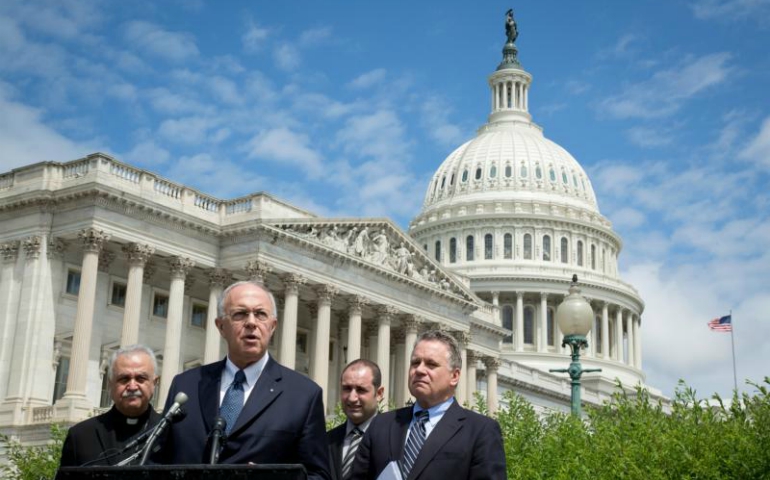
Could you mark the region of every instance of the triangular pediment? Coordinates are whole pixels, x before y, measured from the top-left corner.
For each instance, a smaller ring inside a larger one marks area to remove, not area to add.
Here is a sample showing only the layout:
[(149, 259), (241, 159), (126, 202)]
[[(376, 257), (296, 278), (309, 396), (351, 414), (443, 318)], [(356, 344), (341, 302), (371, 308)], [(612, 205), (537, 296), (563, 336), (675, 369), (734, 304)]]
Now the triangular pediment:
[(391, 222), (387, 220), (372, 220), (366, 221), (354, 220), (306, 219), (298, 220), (293, 219), (273, 222), (263, 222), (262, 226), (272, 230), (283, 238), (312, 244), (316, 249), (320, 248), (328, 251), (330, 255), (344, 256), (367, 267), (381, 270), (390, 277), (416, 284), (476, 305), (483, 303), (471, 290), (451, 273), (427, 256), (421, 247)]

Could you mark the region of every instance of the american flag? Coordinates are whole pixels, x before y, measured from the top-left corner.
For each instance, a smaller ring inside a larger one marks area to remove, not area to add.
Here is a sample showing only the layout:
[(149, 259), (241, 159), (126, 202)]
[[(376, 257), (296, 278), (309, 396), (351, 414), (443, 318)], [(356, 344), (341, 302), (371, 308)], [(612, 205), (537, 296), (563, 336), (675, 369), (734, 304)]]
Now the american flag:
[(732, 332), (731, 315), (727, 315), (711, 320), (708, 324), (709, 328), (714, 331), (725, 332)]

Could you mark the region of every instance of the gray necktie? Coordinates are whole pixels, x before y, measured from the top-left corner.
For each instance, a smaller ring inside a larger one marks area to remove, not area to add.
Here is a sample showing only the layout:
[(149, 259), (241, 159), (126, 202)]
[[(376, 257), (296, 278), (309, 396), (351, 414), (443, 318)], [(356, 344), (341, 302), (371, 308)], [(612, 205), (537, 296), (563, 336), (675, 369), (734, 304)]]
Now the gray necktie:
[(363, 432), (358, 427), (354, 427), (348, 435), (350, 438), (350, 445), (342, 463), (342, 476), (343, 480), (348, 480), (351, 474), (353, 461), (357, 450), (363, 436)]
[(425, 424), (429, 418), (429, 413), (426, 409), (415, 413), (415, 420), (410, 428), (408, 437), (404, 451), (404, 457), (401, 463), (401, 469), (403, 480), (407, 479), (410, 472), (413, 467), (417, 457), (426, 439), (426, 431)]
[(220, 408), (220, 415), (226, 422), (225, 434), (229, 435), (232, 430), (243, 407), (244, 393), (243, 385), (246, 379), (243, 370), (238, 370), (235, 375), (234, 379), (228, 388), (226, 392)]

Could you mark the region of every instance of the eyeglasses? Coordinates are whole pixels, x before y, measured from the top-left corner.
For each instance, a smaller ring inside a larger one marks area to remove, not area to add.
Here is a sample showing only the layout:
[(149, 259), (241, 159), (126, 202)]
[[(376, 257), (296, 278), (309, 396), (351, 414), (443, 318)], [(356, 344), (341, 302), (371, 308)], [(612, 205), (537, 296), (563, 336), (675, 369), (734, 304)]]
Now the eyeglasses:
[(252, 311), (248, 310), (239, 310), (226, 315), (234, 322), (243, 322), (247, 320), (251, 314), (259, 322), (267, 322), (272, 316), (266, 311), (261, 309)]

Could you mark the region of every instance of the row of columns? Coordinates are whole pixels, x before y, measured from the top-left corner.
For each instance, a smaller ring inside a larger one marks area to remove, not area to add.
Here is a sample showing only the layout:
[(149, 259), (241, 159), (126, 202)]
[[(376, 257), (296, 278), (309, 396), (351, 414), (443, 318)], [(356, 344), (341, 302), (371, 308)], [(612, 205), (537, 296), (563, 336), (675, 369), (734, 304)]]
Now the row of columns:
[(493, 87), (492, 107), (493, 111), (511, 109), (528, 111), (528, 85), (522, 82), (507, 80), (505, 81), (496, 83)]
[[(638, 369), (642, 369), (641, 341), (640, 336), (640, 317), (629, 310), (619, 306), (615, 307), (615, 317), (611, 318), (609, 313), (610, 303), (601, 301), (601, 350), (597, 348), (596, 342), (592, 341), (596, 336), (596, 327), (588, 335), (589, 345), (586, 355), (617, 361)], [(533, 327), (536, 333), (535, 344), (538, 352), (549, 352), (548, 337), (548, 293), (542, 292), (539, 295), (539, 307), (537, 311), (538, 315), (533, 315)], [(526, 292), (517, 292), (515, 294), (513, 341), (515, 351), (525, 351), (524, 340), (524, 296)], [(491, 291), (493, 308), (502, 326), (502, 313), (499, 300), (500, 291)], [(559, 352), (562, 335), (554, 317), (553, 331), (555, 335), (554, 344)], [(610, 326), (614, 333), (614, 339), (610, 339)], [(553, 305), (554, 311), (559, 305)]]

